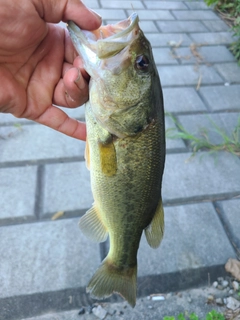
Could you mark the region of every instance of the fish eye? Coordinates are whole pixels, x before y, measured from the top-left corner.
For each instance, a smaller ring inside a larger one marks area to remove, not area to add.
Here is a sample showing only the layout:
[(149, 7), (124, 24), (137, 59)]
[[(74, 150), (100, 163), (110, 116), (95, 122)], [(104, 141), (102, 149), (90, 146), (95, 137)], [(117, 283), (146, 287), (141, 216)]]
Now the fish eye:
[(149, 62), (148, 58), (144, 55), (140, 55), (138, 56), (137, 57), (135, 63), (135, 65), (137, 69), (142, 71), (146, 71), (148, 70)]

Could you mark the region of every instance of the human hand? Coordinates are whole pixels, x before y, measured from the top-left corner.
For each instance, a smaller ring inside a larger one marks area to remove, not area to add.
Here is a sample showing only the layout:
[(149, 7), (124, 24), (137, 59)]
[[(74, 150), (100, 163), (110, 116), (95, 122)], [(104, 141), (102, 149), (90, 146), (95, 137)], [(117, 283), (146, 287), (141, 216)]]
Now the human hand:
[(83, 104), (88, 100), (88, 83), (89, 77), (83, 68), (82, 63), (72, 44), (67, 30), (53, 24), (62, 21), (72, 20), (82, 28), (90, 30), (97, 29), (101, 23), (101, 18), (85, 6), (78, 0), (7, 0), (0, 0), (0, 77), (1, 81), (0, 88), (0, 112), (10, 113), (17, 117), (29, 119), (50, 127), (72, 137), (83, 140), (87, 137), (85, 124), (71, 118), (55, 105), (73, 108)]

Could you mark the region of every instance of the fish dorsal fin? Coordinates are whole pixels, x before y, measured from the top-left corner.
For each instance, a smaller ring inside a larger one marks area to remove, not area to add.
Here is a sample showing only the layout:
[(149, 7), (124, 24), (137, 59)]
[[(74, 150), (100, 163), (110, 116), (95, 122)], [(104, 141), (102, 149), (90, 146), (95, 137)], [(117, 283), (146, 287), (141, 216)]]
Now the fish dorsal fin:
[(112, 176), (116, 174), (117, 170), (117, 160), (115, 147), (113, 141), (111, 140), (110, 142), (104, 143), (100, 142), (98, 143), (99, 147), (100, 158), (100, 162), (102, 173), (106, 175), (107, 176)]
[(85, 214), (80, 220), (79, 222), (79, 226), (81, 230), (87, 237), (96, 242), (103, 242), (107, 239), (108, 233), (107, 229), (106, 228), (102, 222), (98, 213), (97, 209), (93, 204), (93, 207), (88, 210)]
[(164, 232), (164, 213), (162, 203), (162, 199), (160, 199), (156, 210), (153, 218), (151, 222), (148, 227), (143, 231), (145, 231), (145, 235), (148, 243), (152, 248), (156, 248), (160, 245)]

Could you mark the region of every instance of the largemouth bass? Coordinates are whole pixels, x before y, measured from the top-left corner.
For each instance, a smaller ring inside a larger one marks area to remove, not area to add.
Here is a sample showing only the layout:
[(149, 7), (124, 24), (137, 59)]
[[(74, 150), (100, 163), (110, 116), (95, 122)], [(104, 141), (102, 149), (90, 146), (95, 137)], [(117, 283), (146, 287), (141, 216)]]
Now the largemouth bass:
[(158, 247), (163, 236), (164, 228), (164, 216), (161, 195), (161, 187), (165, 158), (165, 135), (163, 102), (162, 91), (150, 44), (139, 27), (137, 14), (133, 13), (129, 18), (114, 25), (103, 26), (92, 32), (80, 30), (73, 22), (69, 22), (68, 28), (73, 42), (77, 51), (84, 61), (84, 66), (91, 77), (89, 100), (86, 105), (87, 143), (85, 155), (87, 166), (90, 170), (91, 184), (94, 200), (93, 206), (80, 220), (80, 228), (85, 235), (94, 240), (101, 242), (106, 240), (109, 234), (110, 248), (108, 254), (88, 284), (87, 290), (94, 298), (105, 298), (114, 293), (118, 293), (128, 301), (130, 305), (134, 306), (136, 302), (137, 253), (143, 230), (150, 246), (154, 248)]

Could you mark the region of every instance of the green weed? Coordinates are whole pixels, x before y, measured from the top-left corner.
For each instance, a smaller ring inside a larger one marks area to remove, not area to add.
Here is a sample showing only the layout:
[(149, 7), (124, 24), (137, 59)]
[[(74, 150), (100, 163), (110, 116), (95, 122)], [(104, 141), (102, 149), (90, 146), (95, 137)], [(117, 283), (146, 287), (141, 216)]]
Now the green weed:
[(173, 120), (177, 128), (171, 128), (166, 131), (166, 137), (170, 139), (182, 139), (188, 142), (194, 154), (200, 150), (206, 150), (214, 152), (219, 151), (226, 151), (238, 156), (240, 156), (240, 116), (239, 116), (237, 125), (234, 129), (230, 136), (225, 131), (225, 130), (216, 125), (211, 119), (210, 121), (212, 125), (211, 130), (217, 133), (221, 137), (222, 143), (215, 144), (210, 141), (209, 134), (210, 130), (205, 128), (201, 128), (199, 136), (190, 133), (178, 122), (176, 118), (169, 114), (168, 114)]
[[(162, 319), (165, 320), (200, 320), (198, 316), (194, 313), (193, 313), (188, 316), (183, 315), (185, 314), (180, 313), (176, 318), (173, 316), (166, 316)], [(204, 319), (201, 320), (225, 320), (225, 317), (221, 314), (214, 310), (212, 310), (212, 311), (208, 313)]]
[(236, 37), (236, 41), (231, 44), (230, 46), (230, 50), (232, 51), (238, 62), (240, 65), (240, 0), (204, 0), (205, 2), (208, 6), (213, 5), (215, 5), (215, 9), (222, 15), (223, 19), (227, 21), (229, 25), (230, 24), (235, 37)]

